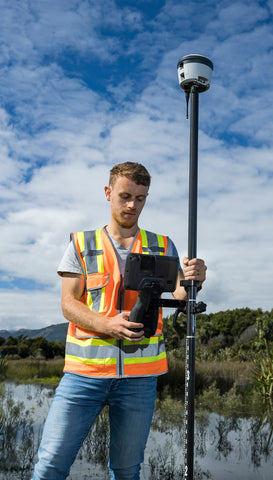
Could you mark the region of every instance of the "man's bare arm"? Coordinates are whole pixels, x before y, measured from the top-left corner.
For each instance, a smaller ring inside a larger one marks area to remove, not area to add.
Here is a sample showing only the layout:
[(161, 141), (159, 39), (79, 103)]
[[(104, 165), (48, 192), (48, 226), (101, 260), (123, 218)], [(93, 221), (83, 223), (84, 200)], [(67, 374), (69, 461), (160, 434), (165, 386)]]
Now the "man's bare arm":
[(180, 281), (185, 279), (186, 280), (193, 280), (198, 281), (198, 284), (200, 287), (206, 278), (206, 272), (207, 268), (203, 260), (198, 258), (190, 260), (186, 257), (183, 260), (183, 272), (179, 270), (176, 287), (176, 289), (173, 293), (174, 298), (180, 300), (187, 300), (187, 293), (185, 289), (180, 285)]

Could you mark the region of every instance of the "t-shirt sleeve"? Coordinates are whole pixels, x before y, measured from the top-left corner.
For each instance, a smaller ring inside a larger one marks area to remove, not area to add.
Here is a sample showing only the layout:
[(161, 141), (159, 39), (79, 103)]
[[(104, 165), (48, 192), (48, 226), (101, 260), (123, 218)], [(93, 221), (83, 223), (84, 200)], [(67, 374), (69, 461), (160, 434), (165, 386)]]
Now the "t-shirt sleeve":
[(168, 241), (166, 253), (167, 256), (174, 256), (179, 257), (178, 252), (175, 245), (171, 239), (169, 238), (168, 237)]
[[(174, 256), (179, 258), (179, 255), (175, 245), (172, 240), (168, 237), (168, 241), (166, 253), (167, 256)], [(183, 270), (180, 263), (179, 264), (179, 268), (182, 272)]]
[(61, 276), (65, 273), (69, 273), (84, 274), (81, 263), (80, 262), (76, 254), (74, 246), (72, 242), (70, 242), (63, 256), (58, 268), (57, 273)]

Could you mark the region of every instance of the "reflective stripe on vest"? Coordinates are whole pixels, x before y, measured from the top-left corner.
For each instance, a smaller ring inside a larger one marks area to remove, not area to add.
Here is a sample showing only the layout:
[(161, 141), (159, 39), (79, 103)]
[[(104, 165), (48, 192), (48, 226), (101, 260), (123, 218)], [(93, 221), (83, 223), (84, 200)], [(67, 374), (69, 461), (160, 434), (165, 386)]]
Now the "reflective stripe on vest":
[[(157, 375), (167, 371), (167, 365), (163, 334), (162, 315), (160, 311), (157, 331), (153, 337), (144, 339), (140, 342), (134, 343), (118, 340), (109, 336), (80, 328), (73, 323), (69, 324), (66, 344), (65, 371), (72, 372), (94, 377), (113, 377)], [(71, 237), (86, 279), (86, 287), (81, 299), (90, 309), (109, 317), (114, 316), (123, 310), (131, 311), (136, 302), (138, 293), (133, 291), (122, 291), (122, 278), (115, 249), (110, 238), (104, 229), (93, 231), (74, 233)], [(149, 254), (166, 255), (168, 238), (143, 230), (139, 230), (131, 248), (131, 252)]]
[(151, 253), (155, 255), (164, 255), (166, 252), (167, 245), (165, 245), (165, 238), (167, 241), (167, 238), (162, 236), (163, 235), (156, 235), (157, 239), (157, 245), (154, 245), (154, 235), (156, 234), (149, 232), (144, 231), (146, 230), (140, 230), (140, 232), (142, 239), (142, 252), (143, 254), (147, 254)]

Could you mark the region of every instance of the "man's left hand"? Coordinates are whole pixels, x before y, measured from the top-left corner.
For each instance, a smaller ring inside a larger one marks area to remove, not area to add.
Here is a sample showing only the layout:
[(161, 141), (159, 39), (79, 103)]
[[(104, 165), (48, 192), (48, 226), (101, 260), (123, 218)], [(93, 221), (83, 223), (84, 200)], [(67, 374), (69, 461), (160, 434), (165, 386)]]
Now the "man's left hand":
[(193, 280), (198, 281), (198, 285), (201, 286), (201, 284), (205, 281), (206, 277), (206, 272), (207, 268), (203, 259), (195, 258), (190, 260), (186, 257), (184, 257), (183, 262), (183, 271), (185, 280)]

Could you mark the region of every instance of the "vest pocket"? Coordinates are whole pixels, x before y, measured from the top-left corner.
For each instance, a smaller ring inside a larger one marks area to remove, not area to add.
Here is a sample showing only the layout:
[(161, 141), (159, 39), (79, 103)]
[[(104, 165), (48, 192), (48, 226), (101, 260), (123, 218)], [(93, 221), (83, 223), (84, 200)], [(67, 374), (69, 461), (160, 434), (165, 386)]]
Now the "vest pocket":
[(95, 290), (98, 290), (103, 288), (109, 283), (109, 279), (110, 277), (109, 273), (91, 273), (93, 274), (88, 274), (86, 280), (86, 290), (91, 292)]
[(109, 282), (110, 275), (107, 273), (95, 273), (87, 275), (86, 281), (87, 297), (87, 303), (90, 309), (99, 312), (103, 313), (105, 306), (105, 288)]

